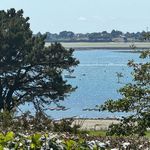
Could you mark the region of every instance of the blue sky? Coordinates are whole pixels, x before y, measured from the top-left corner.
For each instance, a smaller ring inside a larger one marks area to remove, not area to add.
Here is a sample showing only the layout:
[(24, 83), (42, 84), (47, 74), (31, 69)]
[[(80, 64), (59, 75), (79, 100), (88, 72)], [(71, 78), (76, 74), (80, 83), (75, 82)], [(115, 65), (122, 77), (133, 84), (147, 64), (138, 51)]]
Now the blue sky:
[(150, 30), (150, 0), (29, 0), (1, 0), (0, 7), (1, 10), (4, 9), (6, 10), (10, 8), (20, 9), (24, 9), (24, 15), (30, 17), (31, 29), (36, 33), (39, 31), (43, 33), (47, 31), (54, 33), (58, 33), (63, 30), (72, 31), (76, 33), (99, 32), (106, 30), (110, 32), (113, 28), (119, 30), (126, 32), (127, 31), (133, 32), (145, 30), (147, 26)]

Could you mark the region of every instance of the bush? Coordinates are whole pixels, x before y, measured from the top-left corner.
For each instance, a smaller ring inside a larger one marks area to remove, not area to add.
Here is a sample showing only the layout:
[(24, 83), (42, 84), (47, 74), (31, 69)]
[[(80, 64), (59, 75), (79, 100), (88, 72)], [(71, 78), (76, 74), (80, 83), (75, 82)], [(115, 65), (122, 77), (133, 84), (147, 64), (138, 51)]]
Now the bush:
[(94, 137), (84, 136), (82, 139), (81, 137), (70, 134), (64, 134), (48, 132), (36, 132), (31, 134), (27, 132), (22, 133), (20, 132), (12, 133), (14, 132), (10, 131), (5, 134), (1, 133), (0, 134), (0, 150), (5, 150), (9, 149), (13, 150), (17, 149), (40, 150), (87, 150), (121, 150), (119, 149), (126, 150), (145, 150), (150, 148), (150, 144), (149, 140), (145, 138), (131, 137)]

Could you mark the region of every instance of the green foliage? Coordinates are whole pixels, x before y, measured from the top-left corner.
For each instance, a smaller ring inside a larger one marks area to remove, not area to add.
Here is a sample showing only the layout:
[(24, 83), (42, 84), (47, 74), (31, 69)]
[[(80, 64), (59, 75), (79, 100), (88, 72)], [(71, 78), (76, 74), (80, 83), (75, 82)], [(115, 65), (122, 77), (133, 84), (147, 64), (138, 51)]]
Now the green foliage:
[(32, 32), (30, 29), (29, 18), (23, 17), (23, 10), (16, 11), (15, 9), (11, 9), (7, 11), (0, 11), (0, 74), (0, 110), (4, 109), (10, 111), (17, 108), (19, 105), (27, 103), (33, 103), (36, 110), (41, 111), (52, 103), (56, 104), (65, 97), (71, 92), (75, 90), (75, 89), (63, 79), (62, 74), (64, 70), (71, 71), (73, 66), (75, 66), (79, 63), (73, 56), (74, 49), (66, 50), (60, 43), (55, 43), (48, 47), (45, 47), (45, 35), (33, 36)]
[(3, 133), (0, 133), (0, 150), (2, 149), (7, 145), (8, 145), (9, 142), (13, 140), (15, 136), (13, 132), (9, 131), (11, 132), (7, 132), (5, 136)]
[(89, 148), (85, 140), (84, 140), (80, 138), (81, 139), (75, 140), (71, 139), (64, 141), (64, 146), (65, 144), (64, 149), (67, 150), (80, 150), (78, 149), (83, 150), (89, 150)]
[(75, 149), (76, 145), (76, 142), (72, 140), (67, 140), (66, 142), (65, 140), (66, 150)]
[(14, 133), (11, 131), (9, 132), (7, 132), (5, 138), (5, 142), (11, 141), (14, 137)]
[(104, 103), (105, 104), (100, 106), (101, 111), (120, 112), (125, 112), (129, 114), (127, 116), (122, 118), (120, 124), (115, 125), (111, 125), (108, 134), (111, 135), (115, 134), (116, 135), (127, 135), (136, 134), (140, 136), (144, 135), (146, 130), (150, 127), (150, 50), (142, 52), (140, 57), (148, 61), (145, 63), (136, 63), (133, 61), (129, 61), (128, 65), (133, 68), (132, 77), (133, 75), (133, 83), (126, 84), (124, 87), (119, 90), (119, 91), (122, 96), (123, 97), (117, 100), (108, 100)]
[(2, 113), (0, 113), (0, 129), (2, 132), (10, 130), (15, 131), (20, 131), (20, 132), (28, 130), (28, 131), (31, 130), (36, 132), (37, 131), (51, 131), (53, 130), (53, 126), (52, 119), (47, 116), (42, 112), (36, 112), (36, 113), (34, 116), (29, 112), (24, 113), (20, 116), (16, 116), (12, 114), (14, 113), (4, 112)]
[(30, 143), (31, 149), (35, 150), (39, 148), (39, 150), (42, 145), (42, 144), (41, 140), (40, 142), (41, 134), (37, 134), (39, 133), (32, 135), (31, 139), (32, 141), (31, 145)]
[(14, 114), (12, 111), (11, 113), (7, 111), (2, 111), (4, 112), (0, 112), (0, 130), (4, 132), (5, 131), (12, 127), (13, 128), (14, 127), (13, 120)]
[(91, 131), (86, 131), (86, 133), (90, 136), (97, 136), (102, 137), (106, 136), (106, 132), (108, 131), (102, 130), (89, 130)]
[(0, 150), (8, 149), (21, 150), (39, 150), (43, 149), (47, 150), (51, 149), (58, 150), (108, 150), (113, 148), (120, 149), (134, 149), (138, 150), (145, 149), (149, 149), (150, 145), (149, 139), (145, 138), (133, 137), (107, 137), (85, 136), (82, 138), (78, 136), (75, 136), (71, 134), (61, 134), (61, 132), (58, 136), (58, 133), (49, 133), (41, 132), (43, 133), (38, 132), (38, 133), (29, 134), (28, 132), (24, 133), (19, 132), (14, 133), (10, 131), (5, 134), (0, 133)]
[(72, 118), (68, 119), (64, 119), (57, 121), (55, 121), (53, 120), (44, 113), (42, 112), (36, 112), (36, 114), (35, 115), (31, 115), (31, 114), (29, 111), (25, 113), (24, 112), (21, 116), (17, 116), (12, 113), (6, 112), (5, 111), (0, 113), (0, 131), (5, 133), (6, 132), (10, 130), (11, 130), (14, 132), (20, 132), (27, 131), (32, 133), (35, 132), (50, 132), (50, 131), (63, 133), (64, 132), (76, 134), (78, 134), (81, 132), (79, 131), (80, 125), (73, 124), (74, 119)]

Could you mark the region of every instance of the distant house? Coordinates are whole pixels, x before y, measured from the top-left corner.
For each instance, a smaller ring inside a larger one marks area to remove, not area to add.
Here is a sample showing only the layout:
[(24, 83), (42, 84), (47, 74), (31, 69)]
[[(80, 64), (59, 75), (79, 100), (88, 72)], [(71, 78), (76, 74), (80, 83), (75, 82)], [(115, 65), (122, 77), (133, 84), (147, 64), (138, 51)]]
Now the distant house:
[(132, 37), (131, 38), (127, 38), (127, 42), (132, 42), (136, 41), (136, 39)]
[(126, 42), (126, 38), (124, 37), (115, 37), (117, 38), (112, 38), (112, 41), (115, 42)]

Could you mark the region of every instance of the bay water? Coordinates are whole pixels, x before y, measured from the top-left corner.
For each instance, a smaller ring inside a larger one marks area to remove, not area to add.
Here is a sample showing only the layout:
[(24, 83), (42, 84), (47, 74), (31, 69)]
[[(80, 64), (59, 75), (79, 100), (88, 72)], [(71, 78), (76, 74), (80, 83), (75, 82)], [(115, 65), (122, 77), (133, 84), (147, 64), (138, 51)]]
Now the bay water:
[[(81, 63), (76, 67), (75, 67), (72, 75), (76, 78), (65, 78), (66, 72), (63, 75), (65, 80), (74, 87), (77, 87), (76, 91), (69, 94), (69, 96), (59, 103), (64, 106), (68, 109), (64, 111), (58, 109), (52, 111), (51, 108), (57, 107), (53, 105), (49, 106), (50, 110), (48, 109), (46, 113), (54, 119), (69, 118), (73, 117), (82, 118), (108, 118), (106, 117), (112, 118), (116, 117), (119, 118), (127, 114), (123, 113), (112, 113), (108, 112), (90, 111), (84, 111), (84, 109), (91, 108), (95, 108), (95, 106), (103, 104), (106, 100), (111, 99), (115, 100), (121, 97), (120, 93), (117, 91), (127, 83), (133, 82), (133, 79), (131, 73), (133, 71), (132, 68), (128, 67), (127, 64), (129, 60), (133, 60), (138, 63), (149, 61), (150, 60), (143, 60), (139, 58), (140, 54), (141, 53), (137, 53), (125, 50), (111, 50), (103, 49), (105, 50), (93, 49), (85, 50), (75, 50), (74, 55)], [(26, 111), (31, 110), (29, 111), (34, 112), (33, 105), (31, 104), (24, 104), (26, 105), (20, 106), (21, 110)], [(118, 80), (117, 73), (122, 73), (123, 76), (118, 84)]]
[[(96, 49), (94, 50), (76, 50), (74, 53), (74, 57), (76, 57), (80, 62), (80, 64), (76, 67), (74, 72), (75, 73), (71, 74), (77, 78), (65, 78), (67, 81), (75, 87), (77, 86), (78, 87), (75, 92), (71, 93), (64, 101), (60, 103), (68, 108), (68, 110), (64, 111), (47, 111), (48, 114), (53, 118), (57, 119), (69, 117), (93, 118), (119, 117), (125, 114), (122, 113), (115, 113), (92, 111), (83, 111), (83, 109), (88, 108), (93, 108), (97, 105), (103, 104), (107, 99), (116, 99), (122, 96), (119, 94), (118, 89), (122, 87), (127, 83), (132, 82), (132, 77), (131, 75), (132, 69), (127, 66), (128, 61), (131, 60), (135, 60), (135, 62), (140, 62), (144, 61), (139, 58), (139, 53), (131, 53), (130, 51), (116, 50), (100, 50)], [(124, 77), (120, 78), (120, 83), (118, 83), (117, 72), (122, 73)]]

